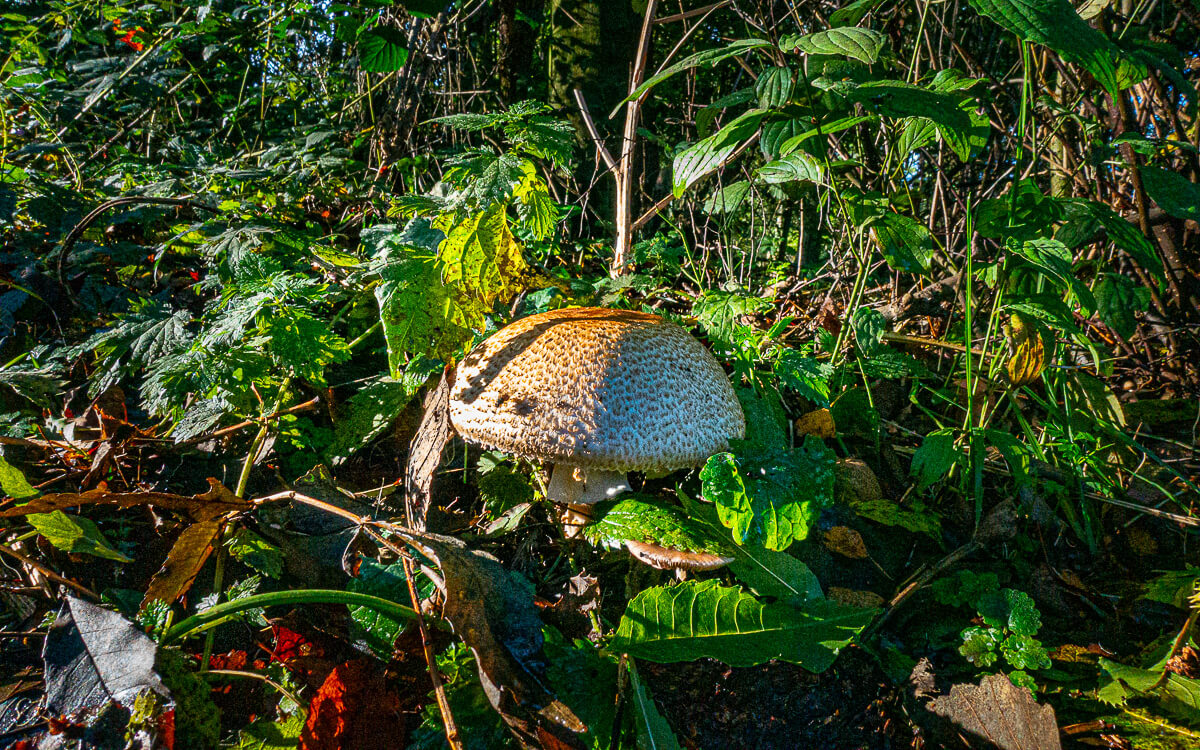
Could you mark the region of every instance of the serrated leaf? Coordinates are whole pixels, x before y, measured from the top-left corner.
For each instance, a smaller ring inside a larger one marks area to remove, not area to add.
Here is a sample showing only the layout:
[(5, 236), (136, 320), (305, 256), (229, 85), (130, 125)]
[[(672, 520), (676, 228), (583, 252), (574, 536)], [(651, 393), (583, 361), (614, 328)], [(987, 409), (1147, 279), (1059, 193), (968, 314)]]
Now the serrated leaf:
[(57, 510), (50, 513), (28, 515), (27, 520), (47, 541), (57, 548), (70, 553), (87, 554), (120, 562), (132, 562), (132, 559), (115, 550), (96, 525), (89, 519), (72, 515)]
[(769, 162), (760, 167), (758, 171), (759, 176), (767, 183), (772, 184), (801, 181), (811, 182), (817, 184), (824, 184), (825, 180), (824, 168), (814, 157), (802, 151), (794, 151), (787, 156), (777, 160)]
[(700, 473), (705, 499), (715, 503), (721, 523), (731, 529), (735, 543), (761, 544), (771, 550), (785, 550), (793, 541), (806, 539), (821, 509), (832, 502), (834, 456), (817, 437), (808, 435), (800, 448), (756, 453), (743, 457), (727, 452), (710, 458)]
[(528, 273), (521, 248), (509, 229), (505, 205), (497, 204), (473, 217), (469, 217), (450, 227), (435, 225), (447, 233), (438, 250), (438, 259), (443, 268), (442, 276), (444, 284), (457, 288), (488, 309), (498, 299), (507, 299), (519, 291), (519, 282)]
[(927, 434), (913, 456), (911, 472), (917, 479), (917, 492), (923, 491), (935, 482), (943, 478), (961, 457), (959, 450), (955, 446), (955, 436), (948, 431), (937, 431)]
[(613, 504), (604, 503), (597, 506), (594, 512), (593, 521), (583, 528), (582, 535), (594, 544), (612, 547), (620, 546), (629, 541), (649, 543), (676, 550), (726, 556), (732, 554), (732, 545), (706, 524), (692, 519), (680, 508), (649, 497), (625, 494)]
[(830, 391), (829, 379), (834, 375), (834, 367), (829, 363), (806, 356), (794, 349), (782, 348), (772, 368), (773, 372), (783, 386), (793, 389), (803, 397), (819, 405), (828, 406)]
[(1032, 598), (1025, 592), (1009, 588), (988, 592), (982, 595), (975, 606), (985, 623), (994, 628), (1005, 629), (1013, 633), (1032, 637), (1036, 635), (1041, 626), (1040, 615)]
[(675, 156), (673, 163), (673, 193), (678, 198), (691, 186), (721, 165), (736, 150), (740, 143), (753, 135), (766, 114), (766, 110), (754, 109), (742, 114), (710, 136), (691, 145)]
[(647, 589), (630, 601), (610, 645), (610, 649), (655, 662), (689, 661), (704, 657), (714, 658), (732, 666), (753, 666), (777, 658), (819, 673), (831, 666), (841, 648), (849, 643), (873, 618), (875, 610), (845, 607), (826, 600), (812, 601), (799, 608), (780, 603), (766, 605), (739, 589), (721, 586), (718, 581), (710, 580)]
[(396, 28), (385, 26), (377, 26), (361, 34), (358, 41), (359, 61), (361, 67), (368, 72), (385, 73), (398, 71), (402, 69), (408, 57), (407, 40), (402, 32)]
[(1120, 50), (1104, 35), (1082, 20), (1067, 0), (968, 0), (976, 10), (1026, 41), (1041, 44), (1055, 51), (1065, 59), (1083, 65), (1112, 95), (1117, 93), (1119, 85), (1115, 62), (1121, 58)]
[(283, 570), (283, 554), (281, 550), (257, 534), (246, 528), (241, 528), (225, 542), (225, 546), (232, 557), (269, 578), (277, 579), (281, 577)]
[(1123, 706), (1130, 698), (1139, 697), (1157, 698), (1164, 709), (1174, 716), (1193, 724), (1200, 723), (1200, 680), (1190, 679), (1171, 672), (1167, 673), (1165, 682), (1159, 685), (1164, 665), (1160, 664), (1151, 669), (1142, 669), (1121, 664), (1102, 657), (1098, 663), (1108, 676), (1109, 682), (1101, 686), (1097, 693), (1098, 699), (1115, 706)]
[(325, 452), (326, 459), (334, 466), (338, 465), (379, 436), (392, 425), (403, 409), (429, 378), (440, 370), (442, 364), (434, 359), (416, 358), (407, 364), (399, 378), (385, 377), (370, 382), (349, 399), (347, 414), (335, 424), (333, 442)]
[(1147, 166), (1141, 169), (1143, 183), (1147, 194), (1167, 213), (1176, 217), (1200, 222), (1200, 187), (1180, 174), (1155, 167)]
[(780, 41), (780, 48), (786, 52), (799, 49), (808, 54), (817, 55), (843, 55), (860, 61), (869, 65), (876, 61), (884, 43), (883, 35), (871, 29), (855, 27), (843, 27), (801, 36), (786, 37)]
[(736, 339), (736, 331), (740, 318), (768, 311), (773, 308), (769, 299), (736, 292), (729, 292), (714, 290), (707, 290), (693, 301), (692, 313), (709, 335), (722, 342), (733, 343)]
[(1149, 273), (1160, 279), (1165, 275), (1162, 262), (1149, 241), (1138, 228), (1115, 212), (1108, 206), (1098, 202), (1081, 199), (1061, 201), (1065, 210), (1075, 210), (1085, 214), (1101, 224), (1115, 246), (1129, 254), (1133, 258)]

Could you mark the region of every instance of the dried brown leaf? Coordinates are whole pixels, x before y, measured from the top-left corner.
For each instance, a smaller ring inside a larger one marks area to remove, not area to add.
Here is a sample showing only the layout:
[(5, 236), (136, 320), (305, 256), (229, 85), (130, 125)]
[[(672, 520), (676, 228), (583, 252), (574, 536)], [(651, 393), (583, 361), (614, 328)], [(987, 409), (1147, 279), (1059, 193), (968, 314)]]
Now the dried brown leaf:
[(1061, 743), (1054, 710), (1051, 706), (1038, 704), (1027, 689), (1015, 686), (1002, 674), (985, 676), (979, 685), (967, 684), (955, 684), (948, 694), (931, 701), (928, 707), (935, 714), (952, 722), (964, 732), (989, 742), (1001, 750), (1061, 750)]
[(171, 604), (187, 592), (212, 551), (224, 523), (224, 519), (216, 518), (192, 524), (181, 533), (169, 553), (162, 567), (153, 577), (141, 604), (143, 611), (152, 601), (159, 600)]
[(210, 490), (200, 495), (188, 496), (156, 492), (114, 493), (102, 486), (82, 493), (65, 493), (49, 494), (36, 498), (25, 504), (0, 511), (0, 518), (19, 516), (36, 513), (47, 513), (79, 506), (100, 504), (111, 505), (123, 508), (150, 505), (189, 515), (194, 521), (205, 521), (228, 513), (246, 510), (251, 506), (246, 500), (237, 497), (215, 479), (209, 478)]

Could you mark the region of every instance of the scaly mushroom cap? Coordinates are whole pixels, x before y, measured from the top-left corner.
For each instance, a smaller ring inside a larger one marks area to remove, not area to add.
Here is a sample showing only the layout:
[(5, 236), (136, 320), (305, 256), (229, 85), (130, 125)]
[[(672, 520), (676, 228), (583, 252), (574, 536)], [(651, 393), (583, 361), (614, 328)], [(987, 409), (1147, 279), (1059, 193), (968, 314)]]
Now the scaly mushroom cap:
[(708, 456), (727, 449), (729, 438), (741, 438), (745, 431), (744, 416), (728, 379), (714, 357), (687, 331), (652, 314), (600, 308), (575, 308), (547, 312), (516, 321), (480, 344), (460, 364), (450, 398), (450, 420), (463, 439), (524, 458), (620, 472), (637, 471), (660, 473), (701, 464)]

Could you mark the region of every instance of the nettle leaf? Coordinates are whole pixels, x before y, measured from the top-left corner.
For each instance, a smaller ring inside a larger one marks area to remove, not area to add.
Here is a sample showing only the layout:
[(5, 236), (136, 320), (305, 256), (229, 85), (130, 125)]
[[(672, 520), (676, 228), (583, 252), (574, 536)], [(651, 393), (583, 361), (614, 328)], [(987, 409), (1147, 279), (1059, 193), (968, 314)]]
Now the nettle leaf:
[(760, 452), (744, 457), (729, 453), (718, 454), (709, 459), (700, 474), (705, 498), (715, 503), (721, 523), (731, 530), (737, 544), (758, 543), (772, 550), (785, 550), (793, 541), (806, 539), (822, 508), (832, 503), (834, 475), (834, 456), (818, 437), (808, 435), (800, 448)]
[(705, 290), (693, 303), (692, 313), (709, 335), (723, 342), (731, 343), (737, 340), (736, 329), (739, 324), (739, 318), (769, 311), (772, 307), (770, 299), (752, 296), (736, 292), (729, 292), (714, 290)]
[(93, 396), (105, 391), (124, 377), (137, 371), (159, 358), (186, 346), (191, 336), (185, 328), (192, 318), (188, 310), (172, 311), (166, 304), (145, 300), (133, 301), (130, 311), (119, 318), (113, 327), (92, 336), (78, 348), (83, 351), (94, 350), (100, 359), (89, 392)]
[(777, 658), (819, 673), (831, 666), (841, 648), (848, 644), (871, 621), (876, 611), (843, 606), (827, 600), (815, 600), (797, 608), (783, 603), (765, 604), (738, 588), (721, 586), (716, 580), (686, 582), (673, 586), (648, 588), (630, 601), (610, 645), (610, 649), (654, 662), (677, 662), (709, 657), (733, 666), (753, 666)]
[(528, 272), (520, 246), (513, 236), (508, 225), (506, 206), (497, 204), (473, 217), (467, 217), (451, 227), (440, 218), (433, 225), (446, 233), (446, 238), (439, 247), (438, 259), (443, 269), (442, 278), (445, 285), (455, 287), (488, 309), (498, 299), (507, 299), (520, 291), (520, 281)]
[(47, 541), (57, 548), (70, 553), (87, 554), (120, 562), (132, 562), (132, 559), (115, 550), (93, 521), (89, 519), (64, 513), (56, 510), (51, 513), (27, 515), (27, 520)]
[(732, 555), (732, 546), (709, 525), (691, 518), (678, 506), (670, 505), (652, 498), (626, 494), (613, 504), (603, 503), (596, 507), (593, 521), (582, 530), (584, 537), (596, 545), (618, 547), (629, 541), (644, 542), (686, 552), (706, 553), (721, 556)]
[(883, 35), (876, 31), (870, 29), (854, 27), (837, 28), (802, 36), (789, 35), (781, 39), (779, 47), (786, 53), (798, 49), (808, 54), (817, 55), (843, 55), (860, 61), (869, 65), (876, 61), (885, 41)]
[(887, 212), (879, 221), (872, 225), (874, 236), (887, 263), (892, 269), (906, 273), (925, 274), (930, 271), (930, 263), (935, 253), (934, 241), (931, 234), (925, 225), (909, 217)]
[(399, 29), (386, 26), (378, 26), (363, 32), (358, 41), (359, 61), (361, 68), (369, 72), (384, 73), (393, 72), (401, 70), (408, 58), (407, 38)]
[(980, 13), (1026, 41), (1044, 45), (1055, 51), (1066, 60), (1082, 65), (1113, 95), (1120, 89), (1115, 62), (1121, 58), (1120, 50), (1103, 34), (1092, 27), (1077, 14), (1068, 0), (970, 0), (970, 4)]
[(1147, 194), (1167, 213), (1175, 217), (1200, 221), (1200, 187), (1180, 174), (1155, 167), (1147, 166), (1140, 171)]
[(328, 365), (343, 362), (349, 359), (350, 353), (347, 343), (342, 337), (332, 332), (327, 321), (319, 320), (301, 309), (290, 307), (283, 307), (262, 324), (263, 342), (274, 357), (297, 376), (314, 384), (321, 385), (325, 384), (324, 371)]
[(773, 374), (779, 379), (780, 384), (795, 391), (805, 398), (819, 405), (825, 406), (829, 405), (830, 387), (829, 382), (835, 371), (831, 364), (805, 355), (794, 349), (784, 347), (780, 350), (772, 368)]
[(787, 156), (777, 160), (769, 162), (760, 167), (758, 171), (759, 176), (766, 182), (772, 184), (801, 181), (823, 184), (826, 182), (824, 168), (816, 158), (802, 151), (794, 151)]
[(754, 135), (766, 113), (765, 109), (753, 109), (739, 116), (712, 135), (697, 142), (676, 155), (673, 162), (673, 192), (676, 197), (682, 196), (685, 191), (699, 180), (723, 164), (742, 142)]
[(225, 542), (226, 547), (232, 557), (269, 578), (279, 579), (283, 571), (283, 554), (280, 549), (249, 529), (241, 528)]
[(760, 107), (765, 108), (781, 107), (790, 99), (793, 89), (793, 74), (791, 68), (784, 66), (772, 66), (765, 69), (760, 74), (755, 84), (755, 91)]
[(913, 456), (911, 472), (917, 479), (917, 491), (921, 492), (947, 475), (951, 468), (961, 457), (960, 451), (956, 448), (954, 435), (948, 430), (939, 430), (927, 434)]

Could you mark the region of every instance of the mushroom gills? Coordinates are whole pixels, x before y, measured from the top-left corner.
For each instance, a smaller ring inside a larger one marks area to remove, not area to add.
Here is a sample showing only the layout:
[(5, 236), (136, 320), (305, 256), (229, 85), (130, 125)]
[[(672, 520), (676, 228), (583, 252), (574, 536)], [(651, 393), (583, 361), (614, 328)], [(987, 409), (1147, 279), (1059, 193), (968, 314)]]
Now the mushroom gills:
[(616, 496), (631, 489), (623, 472), (577, 466), (560, 463), (554, 465), (547, 491), (548, 500), (566, 506), (562, 515), (565, 537), (574, 538), (591, 518), (591, 505)]

